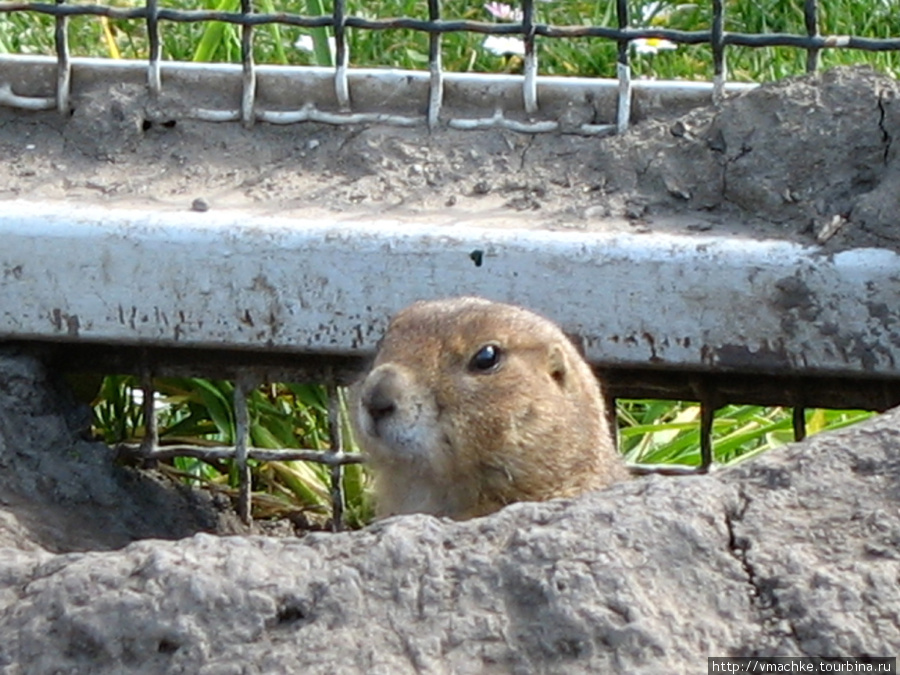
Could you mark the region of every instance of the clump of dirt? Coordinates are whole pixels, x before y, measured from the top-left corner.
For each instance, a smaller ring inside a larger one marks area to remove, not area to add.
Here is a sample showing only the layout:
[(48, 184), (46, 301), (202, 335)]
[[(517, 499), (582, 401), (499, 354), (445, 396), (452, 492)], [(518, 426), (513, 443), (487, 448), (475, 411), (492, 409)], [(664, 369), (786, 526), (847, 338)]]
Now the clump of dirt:
[(621, 136), (600, 139), (558, 134), (523, 135), (511, 132), (404, 129), (371, 126), (342, 128), (309, 123), (284, 127), (260, 124), (248, 130), (235, 123), (213, 124), (183, 119), (176, 100), (152, 104), (141, 87), (115, 85), (79, 94), (72, 117), (0, 109), (0, 197), (71, 200), (162, 209), (239, 209), (257, 213), (329, 217), (341, 220), (380, 217), (431, 223), (594, 231), (675, 232), (786, 238), (831, 249), (859, 246), (900, 248), (896, 216), (900, 207), (900, 175), (893, 139), (900, 131), (896, 82), (868, 68), (836, 70), (765, 85), (675, 118), (643, 122)]
[(224, 534), (264, 534), (268, 536), (295, 536), (317, 528), (299, 512), (287, 520), (256, 520), (247, 527), (237, 518), (230, 498), (221, 492), (193, 489), (172, 480), (171, 472), (129, 466), (114, 460), (116, 452), (90, 435), (91, 409), (76, 400), (60, 373), (59, 365), (38, 347), (3, 345), (0, 349), (0, 525), (0, 549), (60, 552), (117, 549), (137, 539), (156, 538), (177, 539), (201, 532)]

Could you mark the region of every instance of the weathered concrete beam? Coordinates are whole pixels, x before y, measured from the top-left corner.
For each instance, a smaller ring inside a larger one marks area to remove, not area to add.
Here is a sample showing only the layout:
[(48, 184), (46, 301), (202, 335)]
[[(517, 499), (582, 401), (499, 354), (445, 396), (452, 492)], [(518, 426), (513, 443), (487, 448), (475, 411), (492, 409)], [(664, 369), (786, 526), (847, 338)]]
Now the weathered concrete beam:
[(352, 358), (372, 353), (391, 313), (417, 299), (470, 293), (526, 305), (552, 318), (582, 341), (588, 359), (599, 367), (664, 369), (787, 376), (808, 375), (897, 379), (900, 375), (900, 256), (888, 250), (858, 249), (828, 255), (786, 241), (486, 229), (470, 224), (441, 228), (386, 220), (339, 222), (291, 220), (234, 213), (188, 213), (112, 210), (10, 200), (0, 210), (0, 338), (160, 348), (185, 347)]

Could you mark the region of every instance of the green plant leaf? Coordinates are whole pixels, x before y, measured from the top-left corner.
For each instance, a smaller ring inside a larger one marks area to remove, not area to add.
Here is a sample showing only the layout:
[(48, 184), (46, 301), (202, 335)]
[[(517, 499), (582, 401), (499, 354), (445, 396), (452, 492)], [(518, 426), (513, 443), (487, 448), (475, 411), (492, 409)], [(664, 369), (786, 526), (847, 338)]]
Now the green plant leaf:
[(235, 432), (235, 422), (233, 414), (233, 405), (232, 400), (233, 386), (221, 381), (217, 382), (200, 379), (194, 379), (197, 388), (195, 392), (207, 410), (211, 419), (215, 423), (224, 443), (230, 444), (234, 442)]
[[(227, 42), (234, 37), (235, 26), (222, 22), (213, 22), (207, 24), (194, 52), (192, 59), (195, 62), (212, 62), (217, 52), (227, 50)], [(240, 0), (220, 0), (212, 9), (222, 12), (237, 12), (240, 6)]]
[[(315, 61), (316, 65), (324, 67), (330, 67), (335, 65), (331, 55), (331, 48), (329, 42), (330, 33), (328, 28), (322, 27), (308, 29), (313, 40)], [(323, 16), (327, 14), (324, 7), (322, 0), (307, 0), (306, 5), (308, 15), (313, 16)]]
[(302, 504), (309, 506), (330, 506), (330, 494), (321, 477), (310, 465), (303, 462), (271, 462), (267, 463), (288, 488)]

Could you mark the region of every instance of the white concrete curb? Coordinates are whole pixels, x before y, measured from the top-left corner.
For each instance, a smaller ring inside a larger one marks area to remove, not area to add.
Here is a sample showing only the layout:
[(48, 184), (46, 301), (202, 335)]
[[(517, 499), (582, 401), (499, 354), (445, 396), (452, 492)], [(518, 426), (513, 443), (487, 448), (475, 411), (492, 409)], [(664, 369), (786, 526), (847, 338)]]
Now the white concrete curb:
[(328, 355), (366, 355), (373, 351), (391, 313), (417, 299), (470, 293), (525, 305), (559, 322), (567, 332), (581, 336), (588, 359), (600, 366), (731, 370), (744, 373), (898, 377), (900, 368), (900, 256), (889, 250), (857, 249), (830, 255), (788, 242), (694, 236), (597, 234), (488, 229), (471, 226), (434, 227), (381, 220), (336, 223), (251, 216), (233, 212), (184, 213), (102, 209), (20, 201), (0, 202), (0, 338), (165, 347), (199, 347)]

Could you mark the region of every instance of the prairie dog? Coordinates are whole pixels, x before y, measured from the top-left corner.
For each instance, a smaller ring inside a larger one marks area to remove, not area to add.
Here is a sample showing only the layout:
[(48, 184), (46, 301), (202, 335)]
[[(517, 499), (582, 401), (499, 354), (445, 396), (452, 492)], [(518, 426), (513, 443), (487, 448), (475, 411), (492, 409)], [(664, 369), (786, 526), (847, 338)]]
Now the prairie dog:
[(510, 503), (572, 496), (625, 479), (628, 473), (613, 446), (598, 381), (566, 336), (552, 322), (520, 307), (469, 297), (415, 303), (393, 316), (371, 370), (355, 388), (353, 417), (357, 440), (369, 456), (374, 477), (377, 516), (419, 512), (462, 519), (489, 514)]

